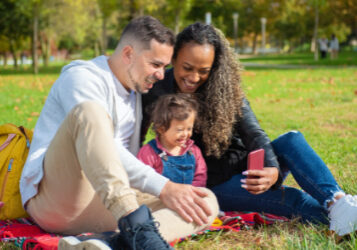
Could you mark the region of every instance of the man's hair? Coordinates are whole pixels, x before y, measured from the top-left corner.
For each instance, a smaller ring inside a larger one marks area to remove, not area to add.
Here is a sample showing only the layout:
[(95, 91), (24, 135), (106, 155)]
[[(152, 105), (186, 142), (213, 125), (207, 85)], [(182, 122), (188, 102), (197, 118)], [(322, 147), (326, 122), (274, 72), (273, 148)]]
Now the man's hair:
[(151, 121), (153, 124), (153, 130), (157, 133), (160, 128), (164, 128), (164, 131), (167, 131), (169, 128), (172, 120), (175, 119), (181, 121), (186, 120), (193, 111), (197, 115), (199, 107), (198, 102), (193, 95), (189, 94), (181, 93), (176, 94), (171, 94), (160, 96), (156, 102), (154, 103), (154, 107), (152, 112)]
[(122, 42), (124, 46), (131, 43), (135, 42), (139, 42), (144, 49), (149, 49), (151, 40), (154, 39), (158, 42), (162, 44), (167, 44), (171, 46), (175, 45), (175, 36), (173, 32), (169, 28), (165, 27), (162, 23), (155, 18), (150, 16), (141, 16), (130, 21), (128, 25), (125, 28), (122, 34), (119, 42), (119, 46)]

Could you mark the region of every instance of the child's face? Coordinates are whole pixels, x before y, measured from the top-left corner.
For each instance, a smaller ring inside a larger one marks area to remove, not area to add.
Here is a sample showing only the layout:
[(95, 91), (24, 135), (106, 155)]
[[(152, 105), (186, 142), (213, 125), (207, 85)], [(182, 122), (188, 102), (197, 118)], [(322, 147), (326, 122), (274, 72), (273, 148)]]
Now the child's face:
[(172, 149), (176, 147), (183, 147), (187, 144), (186, 143), (190, 138), (191, 137), (195, 119), (195, 113), (191, 112), (189, 116), (186, 120), (181, 121), (174, 119), (171, 121), (169, 129), (167, 131), (159, 132), (160, 136), (159, 136), (161, 144), (168, 150)]

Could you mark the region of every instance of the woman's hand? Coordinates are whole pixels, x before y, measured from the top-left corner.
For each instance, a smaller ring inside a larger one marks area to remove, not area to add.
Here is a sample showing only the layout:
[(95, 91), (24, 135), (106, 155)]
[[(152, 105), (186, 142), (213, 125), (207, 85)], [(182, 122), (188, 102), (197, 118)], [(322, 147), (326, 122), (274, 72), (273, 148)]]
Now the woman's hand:
[(247, 175), (247, 179), (241, 179), (242, 185), (242, 187), (246, 189), (249, 192), (253, 194), (260, 194), (266, 191), (274, 184), (275, 184), (278, 179), (279, 172), (277, 168), (275, 167), (266, 167), (262, 170), (249, 170), (245, 171), (241, 174), (246, 175)]

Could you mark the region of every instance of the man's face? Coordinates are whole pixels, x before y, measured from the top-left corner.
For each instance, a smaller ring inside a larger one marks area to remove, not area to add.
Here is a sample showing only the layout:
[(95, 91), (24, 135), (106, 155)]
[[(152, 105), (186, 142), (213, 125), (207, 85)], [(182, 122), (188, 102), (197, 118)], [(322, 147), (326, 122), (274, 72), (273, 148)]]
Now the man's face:
[(164, 78), (165, 67), (170, 63), (173, 52), (173, 47), (169, 45), (160, 43), (153, 39), (152, 39), (150, 43), (150, 49), (138, 49), (134, 50), (132, 56), (132, 60), (127, 71), (129, 80), (128, 84), (127, 84), (129, 88), (135, 91), (143, 94), (148, 92), (153, 86), (155, 82)]

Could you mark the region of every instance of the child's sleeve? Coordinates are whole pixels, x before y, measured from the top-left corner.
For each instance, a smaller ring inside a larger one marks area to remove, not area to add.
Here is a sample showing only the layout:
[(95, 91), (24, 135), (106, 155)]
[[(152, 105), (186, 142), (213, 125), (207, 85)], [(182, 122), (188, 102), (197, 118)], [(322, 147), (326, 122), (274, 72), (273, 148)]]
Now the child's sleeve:
[(192, 150), (195, 157), (196, 165), (195, 172), (192, 184), (193, 186), (202, 187), (206, 187), (207, 175), (207, 168), (206, 163), (203, 157), (200, 149), (195, 145), (193, 145)]
[(147, 144), (140, 148), (140, 149), (137, 155), (137, 157), (141, 162), (154, 168), (158, 173), (162, 174), (163, 167), (161, 159), (155, 152), (152, 147), (148, 144)]

